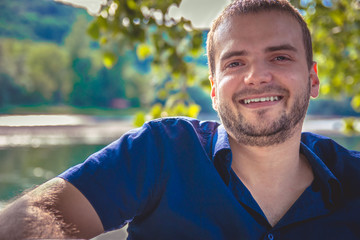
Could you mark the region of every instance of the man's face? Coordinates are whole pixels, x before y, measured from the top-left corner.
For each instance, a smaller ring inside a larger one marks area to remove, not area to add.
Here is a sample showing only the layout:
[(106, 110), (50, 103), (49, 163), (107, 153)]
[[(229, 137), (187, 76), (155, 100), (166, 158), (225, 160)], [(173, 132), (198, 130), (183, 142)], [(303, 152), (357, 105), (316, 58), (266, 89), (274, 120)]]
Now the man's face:
[(301, 29), (299, 23), (288, 14), (277, 11), (271, 11), (232, 17), (225, 21), (218, 29), (215, 34), (215, 75), (209, 78), (213, 82), (211, 95), (214, 109), (218, 111), (221, 120), (230, 137), (238, 143), (255, 146), (268, 146), (281, 143), (293, 135), (295, 131), (301, 131), (302, 124), (308, 105), (310, 96), (314, 97), (318, 96), (319, 82), (313, 67), (310, 71), (307, 64)]

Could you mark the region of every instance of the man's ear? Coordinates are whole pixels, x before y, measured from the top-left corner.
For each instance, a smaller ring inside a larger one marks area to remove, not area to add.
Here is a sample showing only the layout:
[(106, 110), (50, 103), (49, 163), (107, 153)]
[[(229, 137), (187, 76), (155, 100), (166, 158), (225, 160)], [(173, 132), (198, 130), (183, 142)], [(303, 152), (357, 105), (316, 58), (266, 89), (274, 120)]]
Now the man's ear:
[(209, 75), (209, 78), (211, 86), (211, 90), (210, 94), (212, 101), (212, 106), (215, 111), (217, 111), (216, 90), (216, 84), (212, 75)]
[(319, 94), (319, 90), (320, 84), (318, 76), (318, 73), (317, 64), (314, 60), (312, 68), (310, 70), (310, 77), (309, 75), (311, 86), (311, 91), (310, 93), (311, 97), (316, 98)]

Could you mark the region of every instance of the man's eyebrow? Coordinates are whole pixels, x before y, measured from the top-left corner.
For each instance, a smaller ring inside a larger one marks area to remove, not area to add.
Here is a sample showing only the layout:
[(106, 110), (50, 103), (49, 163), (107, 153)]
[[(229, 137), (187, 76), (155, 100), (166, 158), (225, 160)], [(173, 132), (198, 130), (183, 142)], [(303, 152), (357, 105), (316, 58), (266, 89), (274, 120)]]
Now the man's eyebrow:
[(239, 56), (244, 56), (248, 54), (248, 52), (244, 50), (240, 50), (242, 51), (231, 51), (227, 52), (221, 56), (220, 61), (223, 61), (236, 56), (238, 57)]
[(268, 47), (265, 49), (265, 52), (273, 52), (283, 50), (289, 50), (295, 52), (297, 52), (297, 49), (291, 45), (289, 44), (285, 44), (281, 45)]

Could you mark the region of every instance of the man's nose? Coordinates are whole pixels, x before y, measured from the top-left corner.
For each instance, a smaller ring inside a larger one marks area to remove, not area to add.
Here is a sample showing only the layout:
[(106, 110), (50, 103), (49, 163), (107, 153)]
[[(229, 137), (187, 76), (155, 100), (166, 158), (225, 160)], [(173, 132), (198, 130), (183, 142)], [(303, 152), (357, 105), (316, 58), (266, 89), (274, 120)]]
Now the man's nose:
[(270, 70), (266, 65), (266, 63), (258, 62), (252, 64), (251, 65), (248, 70), (248, 72), (244, 79), (245, 84), (250, 85), (259, 85), (263, 84), (268, 83), (272, 80), (272, 74)]

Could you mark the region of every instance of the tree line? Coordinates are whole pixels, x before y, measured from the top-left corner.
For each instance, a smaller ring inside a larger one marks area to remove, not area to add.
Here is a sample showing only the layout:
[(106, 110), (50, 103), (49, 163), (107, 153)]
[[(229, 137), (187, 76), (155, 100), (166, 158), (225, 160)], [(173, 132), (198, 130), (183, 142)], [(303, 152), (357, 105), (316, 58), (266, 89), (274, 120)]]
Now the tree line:
[(147, 105), (150, 98), (148, 96), (149, 86), (145, 86), (144, 81), (140, 73), (147, 70), (138, 61), (134, 52), (127, 49), (113, 49), (120, 52), (121, 57), (111, 69), (106, 68), (103, 63), (103, 53), (84, 32), (89, 23), (85, 17), (80, 15), (74, 24), (70, 33), (64, 40), (64, 44), (58, 44), (51, 42), (24, 40), (12, 38), (0, 38), (0, 107), (16, 105), (46, 104), (51, 105), (66, 104), (84, 107), (88, 106), (97, 107), (110, 107), (117, 103), (113, 100), (126, 99), (128, 106), (137, 107)]

